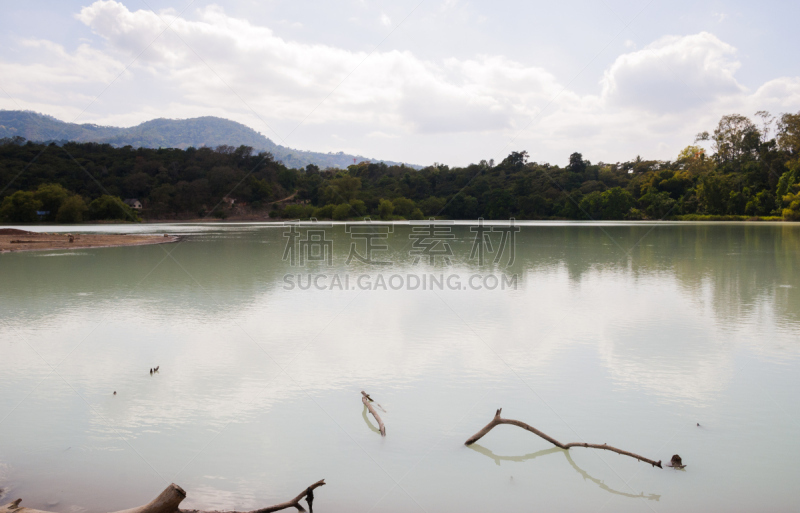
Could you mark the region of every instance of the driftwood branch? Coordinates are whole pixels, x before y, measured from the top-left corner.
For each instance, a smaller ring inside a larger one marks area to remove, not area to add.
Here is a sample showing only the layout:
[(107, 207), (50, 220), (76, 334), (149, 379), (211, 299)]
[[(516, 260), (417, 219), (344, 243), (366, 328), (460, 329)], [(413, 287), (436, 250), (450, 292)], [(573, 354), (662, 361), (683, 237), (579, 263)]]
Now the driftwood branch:
[(365, 391), (361, 391), (362, 397), (362, 402), (367, 408), (372, 415), (378, 423), (380, 432), (382, 436), (386, 436), (386, 431), (385, 426), (382, 420), (372, 405), (373, 399)]
[(314, 499), (313, 490), (326, 484), (324, 479), (311, 485), (297, 496), (291, 500), (286, 502), (265, 508), (244, 512), (228, 511), (230, 512), (218, 511), (186, 510), (181, 509), (179, 513), (269, 513), (293, 507), (300, 511), (306, 511), (300, 503), (300, 501), (304, 499), (308, 502), (309, 510), (313, 513), (312, 503)]
[(366, 406), (363, 406), (362, 413), (362, 418), (366, 424), (369, 429), (374, 432), (380, 434), (380, 430), (372, 424), (374, 423), (368, 419), (369, 412)]
[(505, 424), (514, 425), (531, 432), (553, 444), (557, 447), (567, 450), (572, 447), (581, 447), (608, 450), (622, 455), (629, 456), (657, 467), (662, 468), (661, 460), (655, 461), (636, 454), (631, 452), (626, 451), (604, 444), (572, 443), (564, 444), (549, 436), (535, 428), (521, 421), (501, 418), (502, 409), (498, 409), (493, 419), (482, 429), (477, 433), (468, 439), (465, 444), (469, 446), (476, 442), (499, 424)]
[[(180, 487), (174, 484), (170, 484), (161, 494), (148, 504), (134, 508), (123, 510), (116, 513), (177, 513), (179, 504), (186, 496), (186, 492)], [(0, 507), (0, 513), (49, 513), (29, 508), (20, 506), (21, 498)]]
[[(173, 483), (168, 486), (159, 496), (146, 505), (120, 511), (115, 513), (235, 513), (233, 512), (209, 512), (198, 510), (187, 510), (179, 509), (179, 505), (186, 497), (186, 492), (179, 486)], [(262, 509), (255, 510), (246, 513), (269, 513), (293, 507), (300, 511), (307, 511), (299, 502), (304, 499), (308, 502), (309, 510), (313, 513), (312, 503), (314, 495), (313, 490), (326, 484), (323, 479), (313, 484), (292, 500)], [(0, 507), (0, 513), (50, 513), (20, 506), (21, 498)]]

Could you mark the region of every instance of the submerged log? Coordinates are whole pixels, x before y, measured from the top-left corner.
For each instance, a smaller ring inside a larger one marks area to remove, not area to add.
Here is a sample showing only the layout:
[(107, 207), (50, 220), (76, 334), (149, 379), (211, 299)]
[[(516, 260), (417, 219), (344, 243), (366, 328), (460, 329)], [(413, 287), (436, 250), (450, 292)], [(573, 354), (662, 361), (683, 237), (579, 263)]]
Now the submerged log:
[[(179, 505), (186, 497), (186, 492), (179, 486), (173, 483), (168, 486), (161, 494), (148, 504), (134, 508), (123, 510), (115, 513), (235, 513), (233, 512), (223, 512), (179, 509)], [(293, 507), (302, 512), (307, 510), (299, 503), (305, 498), (312, 513), (313, 489), (326, 484), (323, 479), (313, 484), (293, 499), (283, 503), (249, 512), (236, 512), (240, 513), (269, 513)], [(20, 506), (21, 498), (0, 507), (0, 513), (50, 513)]]
[(375, 410), (372, 405), (373, 399), (365, 391), (361, 391), (362, 397), (362, 402), (378, 423), (380, 432), (382, 436), (386, 436), (386, 431), (385, 426), (382, 420)]
[[(183, 489), (173, 483), (168, 486), (161, 494), (148, 504), (134, 508), (119, 511), (118, 513), (177, 513), (179, 504), (185, 499), (186, 493)], [(20, 505), (22, 499), (16, 499), (15, 501), (0, 507), (0, 513), (49, 513), (21, 506)]]
[(533, 427), (521, 421), (501, 418), (502, 407), (496, 411), (494, 418), (483, 428), (464, 443), (468, 446), (472, 445), (498, 425), (503, 424), (514, 425), (531, 432), (553, 444), (557, 447), (567, 450), (572, 447), (581, 447), (608, 450), (622, 455), (629, 456), (657, 467), (662, 468), (661, 460), (655, 461), (631, 452), (625, 451), (605, 444), (571, 443), (564, 444)]

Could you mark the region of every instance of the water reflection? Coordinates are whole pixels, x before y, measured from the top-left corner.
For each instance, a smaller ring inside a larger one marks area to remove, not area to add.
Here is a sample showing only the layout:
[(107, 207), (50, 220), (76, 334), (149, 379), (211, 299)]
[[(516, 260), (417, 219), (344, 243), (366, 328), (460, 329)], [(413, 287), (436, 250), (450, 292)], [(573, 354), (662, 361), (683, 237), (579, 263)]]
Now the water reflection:
[[(288, 291), (283, 288), (284, 273), (377, 273), (366, 264), (344, 265), (351, 240), (341, 225), (332, 228), (335, 256), (332, 269), (314, 264), (299, 270), (282, 259), (285, 240), (279, 226), (204, 226), (179, 245), (88, 250), (78, 253), (0, 254), (0, 361), (6, 362), (0, 396), (0, 419), (15, 408), (12, 420), (0, 424), (0, 487), (44, 500), (51, 489), (69, 490), (57, 512), (66, 513), (74, 506), (111, 511), (149, 500), (164, 485), (119, 439), (119, 433), (166, 477), (178, 473), (200, 509), (229, 508), (250, 509), (286, 499), (304, 475), (342, 477), (325, 494), (341, 494), (332, 511), (361, 511), (364, 489), (382, 493), (372, 459), (400, 476), (439, 439), (450, 440), (439, 430), (485, 395), (488, 403), (475, 410), (495, 411), (498, 402), (555, 429), (564, 429), (561, 418), (577, 431), (608, 439), (618, 436), (641, 449), (672, 439), (669, 450), (692, 455), (692, 470), (671, 494), (625, 495), (587, 474), (565, 453), (572, 469), (594, 484), (575, 494), (573, 471), (554, 457), (524, 466), (525, 477), (547, 492), (518, 488), (520, 505), (546, 496), (563, 502), (548, 508), (584, 511), (608, 494), (657, 500), (665, 510), (684, 511), (669, 499), (690, 495), (697, 510), (746, 508), (736, 499), (706, 504), (705, 496), (719, 501), (732, 489), (752, 491), (753, 500), (770, 500), (783, 507), (797, 502), (792, 482), (800, 477), (785, 454), (799, 448), (795, 430), (785, 419), (797, 417), (800, 317), (800, 225), (649, 225), (617, 223), (600, 228), (589, 224), (530, 224), (518, 234), (515, 263), (509, 268), (469, 260), (473, 234), (467, 226), (454, 226), (453, 265), (447, 268), (412, 263), (407, 226), (397, 226), (389, 241), (393, 273), (509, 273), (521, 276), (517, 291), (457, 290)], [(409, 491), (437, 500), (440, 484), (453, 487), (470, 482), (459, 511), (487, 511), (483, 497), (502, 495), (503, 487), (486, 479), (487, 462), (447, 451)], [(359, 420), (351, 404), (361, 388), (379, 385), (397, 414), (390, 438), (380, 438), (365, 408)], [(504, 458), (473, 445), (492, 461), (529, 461), (560, 449)], [(677, 421), (725, 428), (701, 430), (672, 438)], [(640, 476), (642, 489), (662, 490), (666, 474)], [(92, 504), (80, 503), (97, 490), (116, 490)], [(50, 373), (42, 358), (54, 365), (74, 390)], [(742, 466), (724, 458), (739, 453), (754, 465)], [(264, 461), (292, 461), (292, 469), (264, 465)], [(620, 511), (635, 511), (635, 501), (621, 500)], [(766, 437), (775, 440), (774, 449), (759, 443)], [(151, 378), (148, 369), (161, 364), (159, 375)], [(13, 479), (2, 476), (5, 462)], [(175, 232), (162, 224), (153, 230)], [(554, 416), (540, 398), (559, 412)]]
[(570, 464), (584, 479), (595, 483), (603, 490), (613, 494), (631, 498), (643, 498), (649, 500), (660, 501), (661, 495), (651, 493), (646, 495), (643, 492), (637, 495), (620, 491), (613, 489), (600, 480), (591, 476), (576, 464), (569, 453), (569, 450), (564, 450), (557, 447), (528, 454), (519, 456), (500, 456), (495, 454), (490, 450), (484, 447), (476, 443), (467, 447), (493, 460), (498, 467), (501, 461), (524, 462), (532, 460), (536, 458), (556, 453), (562, 453)]
[(376, 433), (380, 434), (380, 430), (375, 426), (372, 423), (369, 419), (367, 414), (368, 412), (366, 405), (364, 405), (362, 413), (362, 417), (365, 423), (366, 423), (370, 430)]
[[(655, 228), (633, 224), (600, 228), (589, 226), (524, 226), (517, 236), (515, 264), (509, 268), (489, 262), (481, 267), (470, 256), (473, 235), (465, 225), (452, 227), (457, 238), (451, 243), (455, 254), (453, 270), (467, 274), (480, 271), (518, 273), (524, 286), (534, 275), (564, 272), (575, 285), (597, 276), (628, 277), (635, 281), (671, 277), (693, 302), (707, 304), (721, 322), (755, 314), (764, 303), (771, 305), (779, 323), (800, 324), (800, 287), (791, 287), (798, 282), (797, 259), (800, 252), (800, 225), (664, 225)], [(189, 236), (177, 246), (114, 248), (77, 252), (52, 252), (45, 255), (68, 255), (72, 258), (48, 258), (38, 266), (31, 261), (43, 255), (32, 252), (0, 255), (0, 272), (5, 286), (0, 304), (15, 314), (24, 314), (44, 298), (61, 297), (87, 290), (117, 298), (129, 288), (136, 298), (142, 289), (149, 293), (173, 292), (162, 296), (161, 305), (178, 298), (181, 307), (205, 312), (218, 308), (231, 313), (261, 295), (283, 286), (283, 274), (298, 271), (282, 259), (285, 241), (281, 228), (229, 227)], [(409, 253), (409, 226), (397, 226), (389, 238), (390, 254), (380, 257), (395, 262), (391, 272), (419, 272), (424, 268), (414, 264)], [(369, 265), (342, 265), (350, 252), (351, 238), (340, 224), (329, 228), (333, 242), (335, 271), (375, 272)], [(178, 292), (196, 292), (194, 278), (211, 296), (178, 297)], [(313, 272), (327, 269), (309, 264), (302, 272)], [(73, 302), (53, 303), (52, 309), (68, 308)], [(163, 258), (168, 248), (180, 265)]]

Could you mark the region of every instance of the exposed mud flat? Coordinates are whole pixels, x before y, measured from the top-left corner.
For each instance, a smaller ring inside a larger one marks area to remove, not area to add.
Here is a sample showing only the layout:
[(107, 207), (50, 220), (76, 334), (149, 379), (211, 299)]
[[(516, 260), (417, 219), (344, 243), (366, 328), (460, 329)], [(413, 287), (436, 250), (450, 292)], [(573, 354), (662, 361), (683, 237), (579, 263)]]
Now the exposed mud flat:
[(29, 251), (96, 248), (109, 247), (132, 246), (169, 243), (177, 242), (180, 237), (167, 235), (92, 234), (41, 233), (9, 228), (0, 229), (0, 252)]

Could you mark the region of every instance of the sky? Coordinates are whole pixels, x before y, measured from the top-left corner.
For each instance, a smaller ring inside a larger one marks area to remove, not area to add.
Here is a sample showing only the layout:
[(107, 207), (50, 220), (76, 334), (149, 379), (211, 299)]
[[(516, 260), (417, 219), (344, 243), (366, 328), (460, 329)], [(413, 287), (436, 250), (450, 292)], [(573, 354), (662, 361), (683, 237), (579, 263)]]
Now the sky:
[(38, 111), (68, 122), (129, 126), (160, 117), (178, 119), (214, 115), (244, 123), (279, 144), (312, 151), (338, 151), (418, 164), (464, 165), (484, 159), (500, 160), (512, 151), (528, 150), (531, 161), (564, 164), (575, 150), (592, 162), (619, 162), (636, 158), (671, 160), (703, 130), (712, 130), (722, 115), (736, 113), (752, 117), (764, 109), (774, 114), (800, 111), (800, 60), (793, 55), (800, 46), (800, 2), (617, 0), (544, 2), (440, 0), (340, 1), (64, 0), (0, 1), (0, 109)]

